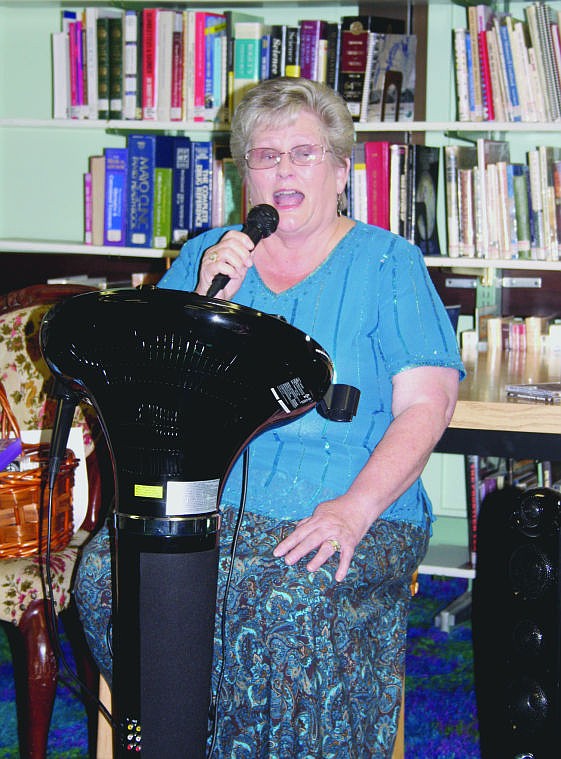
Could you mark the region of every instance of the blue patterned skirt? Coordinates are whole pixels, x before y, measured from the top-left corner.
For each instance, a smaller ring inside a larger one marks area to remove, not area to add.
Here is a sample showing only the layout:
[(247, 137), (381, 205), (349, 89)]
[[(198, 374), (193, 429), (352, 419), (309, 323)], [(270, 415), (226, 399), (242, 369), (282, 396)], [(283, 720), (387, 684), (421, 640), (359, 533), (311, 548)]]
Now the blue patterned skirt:
[[(217, 739), (211, 759), (390, 759), (397, 728), (405, 654), (406, 628), (412, 575), (424, 556), (428, 543), (428, 531), (405, 523), (378, 519), (358, 546), (346, 579), (339, 584), (333, 578), (338, 564), (335, 556), (314, 574), (307, 573), (304, 560), (291, 568), (273, 554), (273, 549), (293, 527), (260, 515), (245, 513), (238, 543), (225, 620), (225, 646), (221, 639), (221, 613), (237, 511), (226, 509), (223, 514), (212, 692), (216, 693), (222, 659), (225, 666), (217, 712)], [(104, 529), (87, 545), (78, 572), (75, 595), (91, 649), (109, 683), (111, 676), (111, 658), (107, 638), (111, 607), (111, 568), (109, 531)]]

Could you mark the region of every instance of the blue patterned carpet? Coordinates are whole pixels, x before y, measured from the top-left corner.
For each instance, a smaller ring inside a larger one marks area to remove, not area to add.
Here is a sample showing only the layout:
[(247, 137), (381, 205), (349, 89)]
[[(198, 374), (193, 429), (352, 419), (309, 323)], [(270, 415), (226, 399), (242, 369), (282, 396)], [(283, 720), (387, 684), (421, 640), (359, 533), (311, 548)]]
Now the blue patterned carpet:
[[(479, 755), (472, 668), (471, 631), (469, 623), (458, 625), (449, 633), (443, 633), (434, 626), (434, 616), (467, 588), (466, 581), (421, 576), (419, 595), (413, 600), (408, 637), (406, 691), (406, 759), (479, 759)], [(49, 740), (48, 759), (87, 759), (87, 742), (85, 712), (81, 703), (67, 687), (59, 685)], [(0, 632), (0, 759), (19, 759), (15, 713), (13, 680), (9, 647), (4, 632)], [(67, 658), (71, 661), (68, 647), (64, 645)]]

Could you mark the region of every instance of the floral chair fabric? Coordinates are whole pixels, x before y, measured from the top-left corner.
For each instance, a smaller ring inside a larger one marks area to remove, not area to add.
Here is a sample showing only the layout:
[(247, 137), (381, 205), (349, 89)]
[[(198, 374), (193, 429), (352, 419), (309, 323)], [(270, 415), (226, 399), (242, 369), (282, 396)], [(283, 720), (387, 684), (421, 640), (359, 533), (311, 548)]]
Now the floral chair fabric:
[[(58, 664), (48, 628), (39, 555), (15, 559), (0, 559), (0, 620), (13, 644), (12, 648), (17, 691), (22, 694), (17, 704), (21, 759), (46, 759), (48, 736), (58, 678)], [(69, 285), (35, 285), (0, 296), (0, 378), (21, 431), (52, 428), (57, 403), (48, 396), (53, 381), (39, 348), (39, 331), (43, 316), (55, 303), (66, 297), (88, 291), (88, 287)], [(74, 536), (66, 548), (51, 553), (52, 596), (55, 613), (61, 617), (72, 646), (77, 667), (83, 681), (90, 692), (97, 692), (99, 673), (92, 660), (72, 600), (72, 588), (75, 570), (82, 546), (95, 529), (103, 504), (101, 462), (106, 463), (106, 449), (95, 435), (99, 429), (92, 410), (84, 406), (77, 409), (73, 424), (82, 427), (88, 480), (88, 503), (86, 515), (82, 525), (74, 525)], [(97, 708), (87, 700), (86, 705), (90, 746), (94, 746), (97, 732)]]
[[(43, 315), (49, 310), (50, 305), (23, 308), (0, 316), (0, 378), (6, 390), (10, 405), (22, 430), (51, 429), (56, 405), (46, 395), (51, 383), (50, 372), (39, 350), (38, 332)], [(40, 568), (38, 556), (19, 559), (0, 559), (0, 619), (18, 624), (24, 611), (30, 602), (43, 597)], [(88, 533), (78, 529), (71, 542), (64, 550), (54, 553), (51, 558), (51, 567), (53, 582), (53, 593), (58, 613), (68, 606), (70, 598), (70, 590), (79, 548)], [(93, 450), (93, 443), (89, 425), (81, 408), (77, 408), (75, 423), (83, 428), (86, 456)]]

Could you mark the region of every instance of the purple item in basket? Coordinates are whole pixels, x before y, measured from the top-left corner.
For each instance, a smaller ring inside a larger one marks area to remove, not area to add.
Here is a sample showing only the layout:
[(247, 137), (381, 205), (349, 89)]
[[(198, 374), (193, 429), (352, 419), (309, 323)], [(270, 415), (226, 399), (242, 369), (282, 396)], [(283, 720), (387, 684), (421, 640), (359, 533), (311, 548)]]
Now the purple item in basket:
[(22, 444), (20, 438), (0, 438), (0, 471), (3, 470), (21, 454), (22, 450)]

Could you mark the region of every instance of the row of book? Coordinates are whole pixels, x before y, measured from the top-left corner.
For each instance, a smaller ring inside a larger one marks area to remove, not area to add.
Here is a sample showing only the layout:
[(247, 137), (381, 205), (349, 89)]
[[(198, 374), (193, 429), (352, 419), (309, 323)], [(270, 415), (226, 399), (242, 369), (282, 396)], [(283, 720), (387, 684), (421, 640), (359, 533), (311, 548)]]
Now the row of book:
[(481, 336), (481, 342), (487, 345), (488, 350), (541, 352), (550, 350), (557, 351), (561, 348), (561, 318), (557, 314), (549, 316), (529, 316), (525, 317), (511, 316), (489, 316), (484, 319), (485, 324)]
[(424, 255), (441, 255), (437, 224), (437, 203), (440, 148), (424, 145), (397, 143), (381, 140), (358, 143), (354, 146), (348, 190), (349, 215), (356, 219), (390, 230), (419, 246)]
[(449, 145), (444, 147), (448, 255), (500, 259), (560, 260), (561, 250), (561, 148), (543, 146), (527, 151), (525, 163), (511, 162), (508, 141), (479, 138), (474, 145)]
[(125, 147), (106, 148), (102, 155), (90, 156), (88, 170), (84, 175), (85, 244), (147, 248), (179, 248), (186, 239), (214, 226), (239, 223), (244, 213), (244, 195), (238, 173), (227, 148), (207, 140), (192, 141), (189, 137), (154, 134), (130, 134)]
[(496, 11), (491, 5), (483, 4), (468, 6), (466, 26), (454, 29), (453, 38), (456, 77), (457, 117), (460, 121), (548, 122), (561, 120), (561, 41), (560, 34), (561, 12), (554, 12), (544, 1), (524, 4), (525, 20), (516, 19), (509, 13)]
[(559, 489), (561, 484), (556, 478), (559, 474), (557, 462), (545, 461), (539, 461), (532, 459), (516, 460), (508, 458), (490, 457), (475, 455), (469, 455), (465, 457), (467, 515), (468, 519), (468, 562), (471, 567), (475, 567), (477, 560), (477, 533), (478, 519), (482, 502), (487, 495), (508, 485), (523, 490), (539, 487)]
[(63, 10), (60, 31), (52, 33), (53, 77), (53, 112), (55, 118), (216, 122), (226, 124), (240, 98), (248, 88), (261, 80), (283, 76), (299, 76), (326, 83), (342, 94), (355, 121), (413, 120), (415, 81), (416, 37), (405, 33), (404, 22), (373, 16), (343, 16), (338, 23), (315, 19), (305, 19), (282, 25), (267, 25), (262, 16), (234, 11), (177, 10), (168, 8), (106, 9), (90, 6), (82, 12)]

